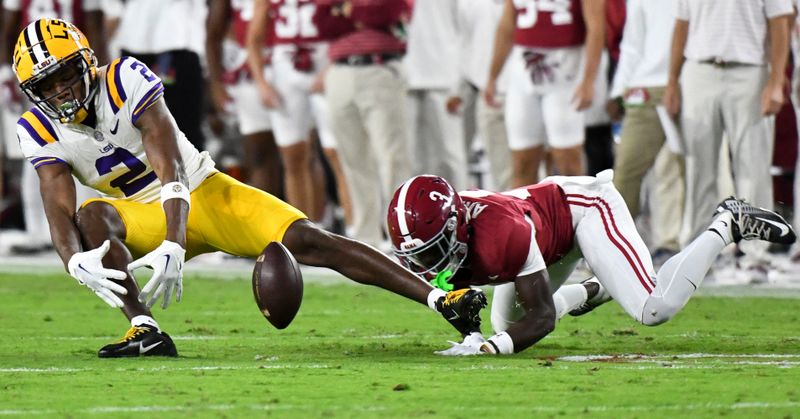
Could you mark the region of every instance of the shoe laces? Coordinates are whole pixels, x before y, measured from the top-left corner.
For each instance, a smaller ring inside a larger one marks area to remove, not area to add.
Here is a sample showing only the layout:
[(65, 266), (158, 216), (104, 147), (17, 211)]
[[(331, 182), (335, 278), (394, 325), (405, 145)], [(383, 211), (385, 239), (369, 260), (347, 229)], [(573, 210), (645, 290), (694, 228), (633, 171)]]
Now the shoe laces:
[(140, 335), (145, 333), (149, 331), (149, 329), (145, 327), (136, 326), (132, 326), (126, 333), (123, 337), (119, 342), (120, 343), (128, 342), (134, 339)]

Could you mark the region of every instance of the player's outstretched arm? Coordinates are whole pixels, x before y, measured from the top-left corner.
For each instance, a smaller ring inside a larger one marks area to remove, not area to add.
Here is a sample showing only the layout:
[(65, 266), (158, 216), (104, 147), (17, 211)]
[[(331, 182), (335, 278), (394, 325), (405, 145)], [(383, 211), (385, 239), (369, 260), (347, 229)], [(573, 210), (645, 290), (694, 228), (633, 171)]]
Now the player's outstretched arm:
[(153, 276), (143, 288), (139, 299), (150, 307), (163, 295), (162, 308), (166, 308), (174, 290), (176, 297), (179, 302), (182, 295), (182, 269), (185, 257), (186, 235), (186, 226), (190, 204), (190, 198), (187, 178), (178, 145), (178, 128), (162, 97), (141, 115), (135, 124), (141, 132), (143, 144), (148, 160), (162, 185), (161, 200), (166, 217), (167, 231), (165, 239), (159, 247), (128, 265), (129, 272), (144, 266), (153, 268)]
[(68, 273), (81, 284), (86, 286), (111, 307), (122, 308), (124, 303), (115, 293), (124, 295), (128, 292), (122, 285), (112, 280), (124, 280), (127, 274), (118, 270), (105, 268), (102, 263), (102, 259), (110, 248), (110, 243), (107, 239), (99, 248), (83, 251), (80, 233), (74, 221), (76, 201), (74, 182), (67, 164), (58, 163), (40, 166), (37, 170), (40, 180), (40, 189), (45, 211), (49, 224), (53, 243)]

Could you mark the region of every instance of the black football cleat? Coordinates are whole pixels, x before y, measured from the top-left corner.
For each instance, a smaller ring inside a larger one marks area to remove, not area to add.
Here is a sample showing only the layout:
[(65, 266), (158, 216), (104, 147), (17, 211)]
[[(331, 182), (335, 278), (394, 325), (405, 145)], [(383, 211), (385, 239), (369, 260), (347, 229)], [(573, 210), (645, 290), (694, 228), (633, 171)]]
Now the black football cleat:
[(178, 354), (175, 346), (169, 335), (164, 332), (160, 332), (157, 328), (148, 325), (132, 326), (122, 339), (118, 342), (107, 345), (99, 350), (98, 355), (101, 358), (133, 357), (144, 356), (163, 356), (176, 357)]
[(480, 332), (480, 326), (481, 322), (480, 313), (481, 309), (487, 305), (487, 300), (485, 295), (482, 290), (470, 288), (466, 288), (448, 292), (445, 297), (440, 297), (436, 304), (437, 309), (447, 321), (451, 323), (461, 334), (466, 336), (474, 332)]
[(595, 277), (582, 281), (581, 284), (587, 289), (587, 300), (581, 305), (569, 312), (570, 316), (580, 316), (590, 312), (601, 305), (611, 300), (611, 296)]
[(782, 244), (791, 244), (795, 242), (796, 236), (791, 225), (781, 216), (773, 211), (767, 209), (756, 207), (744, 201), (731, 196), (720, 203), (716, 210), (716, 214), (731, 212), (733, 222), (731, 228), (732, 236), (735, 242), (742, 240), (764, 240), (770, 242)]

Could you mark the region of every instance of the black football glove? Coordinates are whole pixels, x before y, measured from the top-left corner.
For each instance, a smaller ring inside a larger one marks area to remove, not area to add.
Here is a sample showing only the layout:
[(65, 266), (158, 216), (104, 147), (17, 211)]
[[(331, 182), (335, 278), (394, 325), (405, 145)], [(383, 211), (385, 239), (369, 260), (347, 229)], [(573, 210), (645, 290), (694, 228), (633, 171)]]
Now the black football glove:
[(482, 290), (470, 288), (464, 288), (448, 292), (445, 296), (440, 298), (436, 303), (436, 307), (443, 317), (464, 336), (468, 335), (474, 332), (480, 333), (480, 328), (481, 320), (479, 311), (487, 305), (487, 299)]

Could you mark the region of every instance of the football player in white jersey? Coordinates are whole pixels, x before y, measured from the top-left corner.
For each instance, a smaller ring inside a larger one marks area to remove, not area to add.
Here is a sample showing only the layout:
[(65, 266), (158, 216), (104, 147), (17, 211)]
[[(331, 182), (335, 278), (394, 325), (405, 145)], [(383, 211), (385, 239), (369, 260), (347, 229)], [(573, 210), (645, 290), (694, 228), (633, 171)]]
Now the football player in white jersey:
[[(362, 243), (329, 233), (309, 222), (303, 213), (271, 195), (241, 183), (214, 169), (214, 163), (207, 154), (198, 152), (179, 131), (162, 98), (162, 81), (138, 60), (126, 56), (100, 67), (84, 35), (73, 24), (57, 19), (40, 19), (25, 27), (15, 45), (13, 68), (23, 91), (36, 106), (21, 116), (16, 130), (24, 155), (37, 170), (53, 243), (69, 274), (111, 306), (121, 309), (133, 326), (120, 341), (105, 346), (99, 350), (99, 357), (154, 355), (177, 356), (175, 345), (153, 318), (150, 307), (163, 296), (162, 309), (167, 307), (174, 293), (178, 301), (182, 294), (182, 269), (184, 260), (205, 252), (218, 251), (245, 257), (256, 257), (270, 241), (282, 241), (301, 264), (329, 267), (358, 282), (379, 286), (428, 306), (441, 314), (461, 331), (474, 329), (486, 300), (481, 290), (459, 290), (449, 293), (436, 289), (381, 253)], [(70, 173), (99, 192), (103, 197), (86, 201), (75, 212), (75, 190)], [(131, 272), (144, 265), (153, 268), (153, 275), (141, 291)]]

